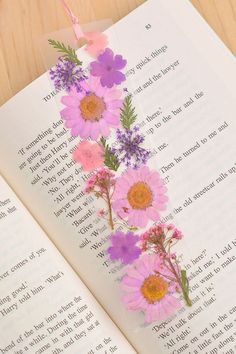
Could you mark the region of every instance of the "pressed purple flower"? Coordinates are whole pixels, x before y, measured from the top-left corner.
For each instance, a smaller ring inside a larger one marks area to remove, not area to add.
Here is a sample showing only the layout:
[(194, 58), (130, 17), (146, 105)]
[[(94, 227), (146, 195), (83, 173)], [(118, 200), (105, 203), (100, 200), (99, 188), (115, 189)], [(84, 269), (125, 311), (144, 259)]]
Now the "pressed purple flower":
[(126, 66), (127, 62), (121, 55), (114, 55), (113, 51), (109, 48), (106, 48), (104, 52), (100, 55), (98, 57), (97, 61), (92, 62), (91, 65), (91, 75), (98, 77), (100, 77), (101, 85), (104, 87), (112, 88), (114, 85), (118, 85), (125, 81), (126, 79), (125, 75), (119, 70), (121, 70)]
[(149, 158), (151, 154), (151, 152), (141, 147), (141, 146), (144, 141), (144, 136), (139, 133), (139, 127), (135, 126), (131, 129), (126, 129), (122, 130), (117, 128), (116, 134), (117, 142), (117, 146), (111, 150), (118, 158), (120, 163), (124, 163), (126, 167), (131, 167), (137, 169), (141, 165), (145, 164)]
[(136, 245), (139, 240), (138, 236), (131, 232), (126, 233), (126, 234), (121, 231), (118, 231), (113, 234), (112, 234), (110, 238), (112, 243), (112, 246), (108, 248), (108, 252), (110, 256), (111, 260), (116, 260), (120, 259), (123, 264), (129, 264), (139, 257), (141, 253), (141, 249), (137, 246)]
[(75, 62), (61, 58), (60, 57), (56, 65), (56, 66), (50, 69), (49, 74), (51, 79), (54, 83), (55, 88), (59, 90), (63, 88), (68, 92), (70, 91), (72, 87), (75, 87), (78, 92), (82, 91), (81, 90), (81, 86), (80, 83), (85, 80), (87, 79), (87, 77), (84, 72), (82, 68), (78, 66)]

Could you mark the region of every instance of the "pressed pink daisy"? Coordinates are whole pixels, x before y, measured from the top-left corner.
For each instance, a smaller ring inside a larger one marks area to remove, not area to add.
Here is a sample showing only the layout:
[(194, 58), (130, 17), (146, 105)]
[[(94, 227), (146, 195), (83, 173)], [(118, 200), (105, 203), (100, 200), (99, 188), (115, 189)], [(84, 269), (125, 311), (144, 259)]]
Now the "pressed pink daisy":
[(113, 208), (119, 217), (128, 219), (129, 224), (134, 226), (145, 227), (150, 219), (157, 222), (160, 218), (159, 211), (165, 210), (168, 198), (165, 194), (166, 190), (167, 190), (158, 172), (151, 170), (146, 166), (143, 166), (136, 170), (130, 168), (120, 177), (117, 180), (113, 197)]
[(172, 281), (173, 276), (169, 270), (164, 266), (161, 259), (155, 254), (150, 255), (145, 255), (134, 262), (133, 265), (127, 268), (127, 275), (122, 280), (121, 287), (127, 293), (122, 297), (127, 309), (134, 311), (143, 311), (145, 314), (145, 322), (150, 323), (156, 321), (162, 321), (174, 314), (178, 308), (180, 308), (181, 304), (180, 300), (173, 296), (178, 288), (177, 284), (173, 279)]
[(81, 82), (81, 92), (77, 92), (76, 88), (72, 88), (67, 96), (63, 96), (61, 101), (66, 107), (61, 111), (61, 115), (65, 122), (65, 126), (71, 129), (71, 134), (74, 136), (79, 136), (83, 138), (90, 138), (94, 140), (97, 140), (99, 136), (109, 136), (111, 127), (118, 127), (120, 122), (120, 108), (122, 105), (122, 100), (120, 99), (122, 92), (114, 88), (110, 89), (101, 86), (99, 78), (91, 77), (86, 81)]

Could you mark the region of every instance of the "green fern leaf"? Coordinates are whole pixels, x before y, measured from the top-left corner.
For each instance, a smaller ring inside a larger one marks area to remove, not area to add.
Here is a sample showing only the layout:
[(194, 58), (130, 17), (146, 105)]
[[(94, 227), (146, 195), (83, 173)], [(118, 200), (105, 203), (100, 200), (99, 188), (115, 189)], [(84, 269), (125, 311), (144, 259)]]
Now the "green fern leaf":
[(117, 171), (120, 165), (119, 161), (117, 157), (112, 151), (108, 144), (107, 143), (105, 138), (103, 136), (100, 141), (104, 148), (104, 163), (110, 170)]
[(130, 129), (131, 125), (135, 122), (137, 118), (137, 114), (135, 113), (135, 109), (132, 105), (132, 97), (133, 96), (129, 95), (125, 97), (124, 101), (123, 106), (121, 109), (121, 120), (122, 126), (126, 129)]
[(69, 60), (74, 62), (75, 63), (79, 66), (83, 65), (82, 64), (82, 62), (77, 57), (75, 49), (74, 49), (68, 45), (67, 48), (64, 43), (58, 41), (52, 40), (54, 39), (49, 39), (48, 41), (51, 46), (58, 51), (58, 52), (63, 54), (62, 56), (65, 60)]

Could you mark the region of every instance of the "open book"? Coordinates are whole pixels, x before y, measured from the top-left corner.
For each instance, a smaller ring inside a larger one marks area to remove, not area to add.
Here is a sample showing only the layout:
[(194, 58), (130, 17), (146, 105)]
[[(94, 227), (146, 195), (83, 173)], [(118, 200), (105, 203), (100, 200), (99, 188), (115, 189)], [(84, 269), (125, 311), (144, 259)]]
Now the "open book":
[(177, 251), (184, 254), (183, 263), (188, 273), (193, 307), (181, 308), (178, 313), (167, 321), (144, 326), (142, 314), (127, 312), (122, 303), (119, 283), (123, 270), (109, 260), (106, 252), (110, 231), (102, 219), (98, 218), (96, 212), (98, 202), (84, 194), (84, 182), (87, 177), (70, 157), (75, 142), (63, 126), (48, 75), (44, 74), (2, 107), (0, 111), (0, 171), (3, 177), (0, 182), (0, 354), (42, 353), (55, 354), (61, 353), (86, 354), (104, 353), (141, 354), (171, 353), (175, 354), (222, 353), (236, 353), (236, 305), (235, 301), (236, 219), (235, 214), (236, 174), (236, 66), (233, 57), (202, 19), (188, 1), (149, 0), (107, 31), (112, 49), (128, 59), (127, 88), (132, 92), (140, 123), (150, 147), (155, 151), (149, 163), (159, 170), (168, 187), (170, 203), (161, 221), (178, 224), (185, 236)]

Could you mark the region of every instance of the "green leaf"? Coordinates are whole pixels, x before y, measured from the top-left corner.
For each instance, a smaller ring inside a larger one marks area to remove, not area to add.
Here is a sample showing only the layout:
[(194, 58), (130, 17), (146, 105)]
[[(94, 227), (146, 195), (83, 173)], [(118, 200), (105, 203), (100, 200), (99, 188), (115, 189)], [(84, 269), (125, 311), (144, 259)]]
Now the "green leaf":
[(181, 270), (181, 278), (182, 284), (185, 290), (188, 290), (189, 286), (188, 280), (187, 278), (187, 274), (186, 270)]
[(79, 66), (83, 65), (82, 64), (82, 62), (77, 57), (75, 49), (74, 49), (68, 45), (67, 48), (64, 43), (58, 41), (52, 40), (54, 39), (49, 39), (48, 41), (51, 46), (53, 46), (54, 49), (57, 49), (58, 52), (63, 54), (62, 56), (65, 60), (69, 60), (75, 63)]
[(189, 282), (187, 277), (187, 273), (186, 270), (181, 270), (181, 281), (183, 289), (183, 295), (186, 302), (188, 306), (192, 306), (192, 302), (190, 298), (189, 297)]
[(119, 161), (117, 157), (111, 150), (111, 149), (107, 143), (105, 138), (103, 136), (100, 140), (102, 145), (103, 145), (104, 149), (104, 164), (111, 170), (117, 171), (120, 165)]
[(126, 129), (130, 129), (131, 125), (135, 122), (137, 118), (137, 114), (135, 113), (135, 109), (132, 105), (132, 97), (133, 96), (129, 95), (125, 97), (124, 101), (123, 106), (121, 109), (121, 120), (122, 126)]

